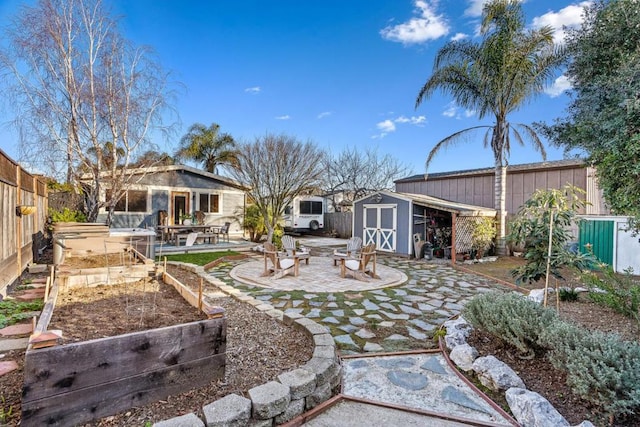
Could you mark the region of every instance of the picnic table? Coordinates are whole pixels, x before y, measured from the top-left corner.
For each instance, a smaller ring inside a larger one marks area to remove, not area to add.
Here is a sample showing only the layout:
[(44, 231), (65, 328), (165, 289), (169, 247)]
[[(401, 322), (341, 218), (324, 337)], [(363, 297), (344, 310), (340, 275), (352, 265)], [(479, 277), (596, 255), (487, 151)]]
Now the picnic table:
[(222, 226), (197, 224), (195, 225), (178, 225), (158, 226), (158, 230), (162, 232), (161, 236), (162, 240), (168, 243), (173, 243), (174, 245), (179, 246), (181, 240), (185, 239), (191, 233), (198, 233), (198, 237), (203, 239), (208, 238), (211, 243), (211, 238), (214, 238), (214, 243), (217, 243), (221, 227)]

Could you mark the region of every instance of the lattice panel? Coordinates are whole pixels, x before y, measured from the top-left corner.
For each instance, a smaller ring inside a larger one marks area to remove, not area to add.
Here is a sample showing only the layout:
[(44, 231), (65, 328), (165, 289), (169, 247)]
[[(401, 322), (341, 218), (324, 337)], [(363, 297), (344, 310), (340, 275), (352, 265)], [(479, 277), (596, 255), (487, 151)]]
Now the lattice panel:
[(468, 217), (465, 216), (456, 218), (456, 253), (464, 253), (470, 251), (472, 248), (472, 236), (475, 224), (482, 218), (480, 217)]

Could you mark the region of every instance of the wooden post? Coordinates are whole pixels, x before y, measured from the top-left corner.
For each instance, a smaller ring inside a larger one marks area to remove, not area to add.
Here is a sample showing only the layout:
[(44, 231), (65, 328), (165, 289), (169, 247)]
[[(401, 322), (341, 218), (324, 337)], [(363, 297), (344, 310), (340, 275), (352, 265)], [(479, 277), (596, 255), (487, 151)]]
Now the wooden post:
[(553, 220), (553, 210), (550, 211), (549, 229), (548, 250), (548, 256), (546, 266), (544, 301), (543, 306), (547, 308), (547, 302), (549, 279), (550, 264), (551, 260), (552, 248), (552, 242)]
[[(15, 239), (17, 250), (17, 270), (18, 276), (22, 276), (22, 234), (23, 224), (22, 217), (17, 215), (15, 210), (9, 214), (16, 219), (16, 234)], [(16, 208), (21, 205), (22, 201), (21, 169), (20, 165), (15, 168), (16, 174), (16, 184), (17, 182), (16, 191)]]
[(455, 266), (456, 262), (456, 233), (457, 215), (456, 213), (452, 213), (452, 222), (451, 243), (452, 244), (451, 251), (451, 263), (454, 267)]
[(49, 292), (50, 286), (50, 277), (47, 277), (45, 287), (44, 300), (45, 304), (48, 299)]
[[(53, 285), (55, 278), (55, 268), (52, 264), (50, 267), (50, 275), (48, 279), (48, 283), (51, 287)], [(45, 293), (48, 296), (49, 291), (48, 293), (47, 289)], [(47, 300), (47, 297), (45, 297), (45, 304)]]
[(201, 311), (202, 311), (202, 307), (203, 291), (203, 279), (201, 276), (200, 280), (198, 298), (198, 310)]

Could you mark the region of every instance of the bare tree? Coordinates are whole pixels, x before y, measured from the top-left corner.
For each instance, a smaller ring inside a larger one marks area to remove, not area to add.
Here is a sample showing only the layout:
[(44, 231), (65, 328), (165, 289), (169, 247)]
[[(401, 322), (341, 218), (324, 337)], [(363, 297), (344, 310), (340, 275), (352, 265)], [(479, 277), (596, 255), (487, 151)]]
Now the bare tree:
[[(35, 6), (24, 6), (4, 34), (9, 46), (0, 55), (4, 72), (12, 77), (7, 93), (11, 96), (21, 137), (21, 157), (40, 161), (36, 168), (84, 189), (87, 219), (94, 221), (101, 206), (108, 209), (108, 223), (118, 200), (124, 195), (132, 179), (130, 166), (142, 152), (155, 148), (149, 138), (152, 131), (169, 131), (171, 126), (163, 126), (163, 113), (170, 109), (168, 101), (172, 94), (168, 81), (168, 74), (163, 71), (149, 49), (135, 47), (119, 34), (117, 19), (113, 19), (101, 0), (39, 0)], [(111, 199), (101, 202), (104, 187), (110, 189)]]
[(403, 164), (389, 154), (379, 156), (377, 150), (368, 148), (363, 152), (356, 149), (347, 147), (335, 157), (329, 153), (324, 157), (323, 166), (326, 172), (326, 176), (322, 182), (322, 188), (333, 205), (334, 210), (338, 210), (340, 201), (351, 204), (356, 200), (374, 192), (393, 189), (395, 180), (411, 174), (411, 168)]
[(314, 188), (318, 183), (323, 173), (320, 162), (322, 154), (312, 142), (302, 143), (292, 136), (267, 134), (263, 137), (258, 137), (252, 142), (240, 143), (238, 149), (239, 155), (236, 163), (231, 171), (232, 177), (249, 189), (249, 195), (260, 211), (267, 229), (267, 241), (271, 242), (276, 225), (281, 218), (286, 207), (292, 202), (293, 198)]

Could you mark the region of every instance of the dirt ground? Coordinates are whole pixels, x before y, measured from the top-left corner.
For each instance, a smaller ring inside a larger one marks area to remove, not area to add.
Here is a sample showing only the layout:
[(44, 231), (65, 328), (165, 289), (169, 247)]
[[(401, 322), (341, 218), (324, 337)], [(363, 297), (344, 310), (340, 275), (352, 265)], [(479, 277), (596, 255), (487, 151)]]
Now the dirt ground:
[[(303, 332), (289, 327), (258, 311), (252, 306), (229, 297), (216, 299), (215, 304), (224, 307), (227, 320), (227, 357), (225, 378), (178, 395), (170, 396), (161, 401), (137, 408), (88, 424), (92, 426), (140, 426), (191, 412), (198, 412), (202, 406), (234, 392), (246, 397), (249, 389), (275, 379), (279, 374), (296, 368), (312, 358), (313, 341)], [(131, 284), (79, 289), (59, 295), (50, 329), (62, 329), (65, 342), (80, 341), (204, 319), (171, 286), (152, 280)], [(4, 359), (19, 361), (20, 369), (0, 377), (0, 426), (16, 426), (20, 424), (20, 400), (23, 378), (22, 372), (24, 351), (5, 353)], [(199, 282), (199, 277), (187, 271), (173, 269), (172, 274), (184, 283), (196, 288)], [(91, 266), (99, 266), (99, 261)]]

